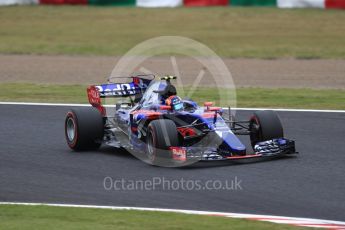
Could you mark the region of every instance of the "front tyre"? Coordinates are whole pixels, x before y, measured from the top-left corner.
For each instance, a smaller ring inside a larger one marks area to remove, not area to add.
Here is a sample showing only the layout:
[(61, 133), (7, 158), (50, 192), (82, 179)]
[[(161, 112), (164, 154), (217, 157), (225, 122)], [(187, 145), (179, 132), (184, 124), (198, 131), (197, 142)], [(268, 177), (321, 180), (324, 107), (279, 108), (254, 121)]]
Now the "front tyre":
[(156, 165), (164, 165), (168, 163), (172, 158), (171, 153), (169, 149), (170, 146), (178, 146), (179, 144), (177, 128), (174, 122), (170, 120), (164, 119), (160, 119), (151, 121), (148, 127), (148, 132), (146, 141), (147, 149), (147, 156), (150, 163)]
[(95, 108), (91, 107), (81, 108), (71, 109), (67, 114), (65, 120), (65, 136), (68, 146), (72, 149), (77, 151), (86, 150), (93, 150), (98, 149), (101, 145), (103, 139), (104, 131), (103, 118), (99, 111)]
[(250, 120), (249, 128), (250, 132), (250, 137), (251, 143), (253, 147), (259, 142), (265, 141), (277, 138), (281, 138), (284, 137), (283, 128), (280, 120), (279, 117), (276, 112), (270, 110), (266, 110), (264, 111), (256, 111), (253, 115)]

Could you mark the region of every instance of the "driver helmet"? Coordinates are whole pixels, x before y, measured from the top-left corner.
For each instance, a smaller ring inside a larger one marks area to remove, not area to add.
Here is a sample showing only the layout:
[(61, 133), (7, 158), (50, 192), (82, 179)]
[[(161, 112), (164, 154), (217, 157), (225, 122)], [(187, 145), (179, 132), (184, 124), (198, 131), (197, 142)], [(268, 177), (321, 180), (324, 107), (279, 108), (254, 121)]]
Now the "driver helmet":
[(179, 96), (174, 95), (169, 97), (165, 100), (165, 104), (169, 106), (171, 106), (172, 110), (174, 110), (178, 111), (183, 109), (183, 102)]

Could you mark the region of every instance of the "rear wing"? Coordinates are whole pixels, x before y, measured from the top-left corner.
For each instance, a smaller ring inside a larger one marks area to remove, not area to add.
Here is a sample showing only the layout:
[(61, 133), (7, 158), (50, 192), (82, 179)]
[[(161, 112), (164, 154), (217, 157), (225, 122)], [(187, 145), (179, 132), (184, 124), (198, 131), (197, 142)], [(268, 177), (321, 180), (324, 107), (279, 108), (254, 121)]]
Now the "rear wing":
[(104, 116), (105, 114), (105, 109), (102, 105), (101, 98), (116, 97), (125, 97), (134, 96), (137, 98), (141, 98), (144, 93), (154, 78), (150, 79), (143, 78), (138, 76), (132, 78), (132, 82), (126, 83), (112, 83), (97, 85), (93, 85), (87, 88), (87, 93), (89, 102), (92, 106), (97, 108)]
[(146, 79), (138, 77), (132, 77), (132, 82), (128, 83), (111, 83), (99, 85), (95, 86), (98, 91), (101, 98), (110, 97), (124, 97), (131, 96), (144, 93), (149, 85), (153, 79)]

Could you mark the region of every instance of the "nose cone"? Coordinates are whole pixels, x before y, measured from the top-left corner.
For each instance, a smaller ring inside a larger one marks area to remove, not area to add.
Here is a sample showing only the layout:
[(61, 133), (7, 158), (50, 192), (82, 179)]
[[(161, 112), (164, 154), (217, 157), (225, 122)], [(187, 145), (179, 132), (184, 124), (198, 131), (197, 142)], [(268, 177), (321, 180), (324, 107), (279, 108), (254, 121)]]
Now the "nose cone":
[(221, 147), (226, 150), (227, 149), (228, 149), (233, 153), (237, 154), (242, 155), (246, 153), (246, 148), (242, 143), (237, 137), (237, 136), (230, 131), (226, 131), (222, 132), (220, 131), (216, 131), (217, 135), (223, 140), (222, 146)]

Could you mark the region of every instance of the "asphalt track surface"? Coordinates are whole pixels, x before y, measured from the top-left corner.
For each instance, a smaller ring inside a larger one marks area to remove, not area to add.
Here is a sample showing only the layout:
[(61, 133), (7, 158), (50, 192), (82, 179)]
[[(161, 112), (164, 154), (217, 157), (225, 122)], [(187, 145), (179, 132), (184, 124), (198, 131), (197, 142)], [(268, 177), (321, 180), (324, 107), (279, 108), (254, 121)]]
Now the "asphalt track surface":
[[(345, 152), (344, 148), (345, 132), (345, 113), (282, 112), (278, 112), (284, 125), (286, 136), (296, 140), (300, 156), (290, 158), (246, 164), (202, 164), (187, 168), (163, 168), (150, 166), (138, 160), (125, 151), (103, 146), (99, 151), (79, 153), (73, 152), (65, 145), (63, 124), (67, 107), (15, 105), (0, 105), (0, 201), (64, 203), (169, 208), (232, 212), (305, 217), (345, 221), (345, 211)], [(167, 180), (200, 180), (202, 184), (209, 180), (231, 181), (237, 178), (242, 189), (232, 190), (223, 189), (219, 190), (188, 190), (184, 189), (172, 190), (158, 186), (153, 190), (106, 190), (103, 183), (106, 176), (115, 179), (134, 180), (147, 180), (152, 181), (154, 177)], [(247, 118), (251, 111), (239, 111), (236, 115), (240, 118)]]

